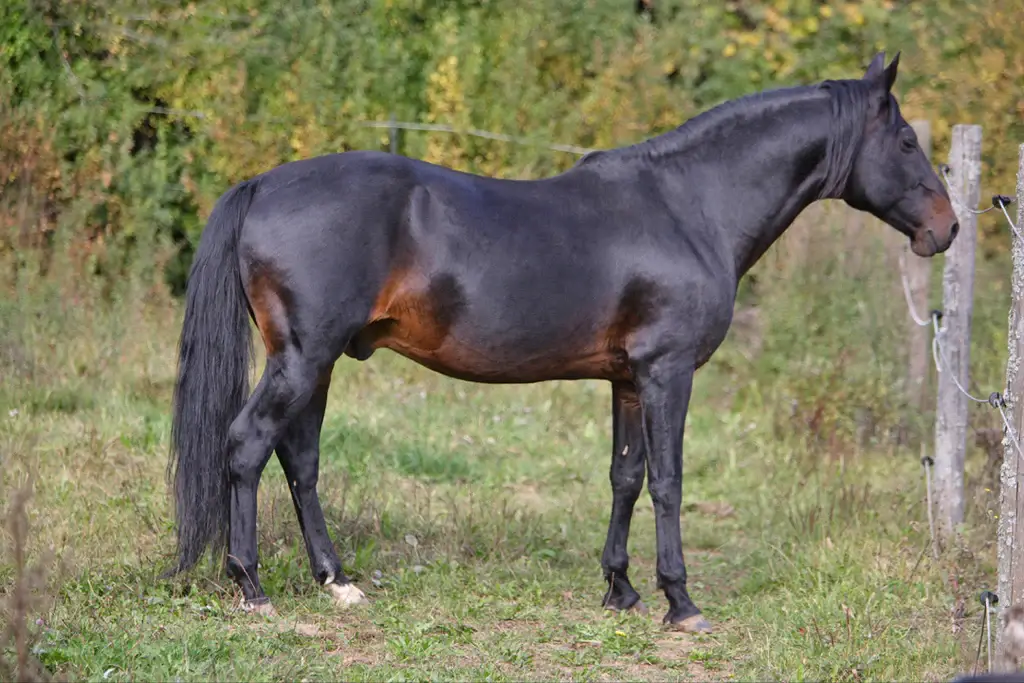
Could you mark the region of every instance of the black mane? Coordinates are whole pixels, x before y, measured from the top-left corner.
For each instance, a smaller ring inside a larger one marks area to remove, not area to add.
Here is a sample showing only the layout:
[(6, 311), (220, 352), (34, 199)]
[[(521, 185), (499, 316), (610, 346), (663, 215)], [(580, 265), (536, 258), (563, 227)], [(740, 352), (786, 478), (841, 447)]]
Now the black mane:
[(827, 80), (816, 87), (831, 94), (831, 104), (832, 123), (826, 155), (826, 178), (819, 198), (838, 198), (846, 187), (857, 154), (863, 139), (869, 100), (870, 87), (867, 82), (860, 80)]
[(673, 130), (631, 145), (588, 153), (577, 162), (576, 166), (604, 161), (623, 160), (637, 158), (656, 159), (673, 155), (706, 141), (709, 134), (724, 124), (732, 121), (770, 114), (796, 102), (820, 98), (824, 91), (831, 99), (831, 128), (826, 152), (827, 170), (820, 198), (838, 197), (846, 184), (863, 137), (865, 119), (869, 97), (869, 84), (859, 79), (849, 80), (827, 80), (815, 85), (778, 88), (750, 94), (724, 102), (693, 117)]

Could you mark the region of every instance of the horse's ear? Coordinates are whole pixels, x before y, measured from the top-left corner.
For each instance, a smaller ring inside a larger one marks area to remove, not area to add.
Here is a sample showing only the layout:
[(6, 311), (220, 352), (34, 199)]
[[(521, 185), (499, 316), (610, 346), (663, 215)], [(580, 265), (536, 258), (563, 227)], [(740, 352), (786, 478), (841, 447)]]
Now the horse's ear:
[(885, 68), (884, 77), (884, 82), (887, 91), (891, 91), (893, 85), (897, 77), (897, 74), (900, 52), (897, 52), (889, 66)]
[(883, 51), (876, 54), (872, 60), (865, 73), (862, 79), (868, 81), (881, 79), (885, 70), (885, 53)]

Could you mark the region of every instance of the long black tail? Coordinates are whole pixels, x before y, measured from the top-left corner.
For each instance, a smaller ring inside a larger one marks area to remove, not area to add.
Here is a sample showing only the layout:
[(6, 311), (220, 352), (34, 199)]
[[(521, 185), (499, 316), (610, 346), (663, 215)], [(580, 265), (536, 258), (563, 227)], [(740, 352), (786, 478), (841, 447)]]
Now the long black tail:
[(178, 564), (164, 574), (170, 576), (194, 566), (209, 546), (218, 553), (226, 542), (229, 519), (228, 465), (226, 448), (229, 427), (249, 396), (249, 377), (252, 342), (247, 301), (242, 287), (238, 256), (238, 236), (256, 187), (256, 180), (248, 180), (235, 186), (222, 195), (210, 216), (198, 246), (188, 279), (184, 320), (179, 347), (178, 375), (173, 398), (173, 416), (168, 474), (174, 485)]

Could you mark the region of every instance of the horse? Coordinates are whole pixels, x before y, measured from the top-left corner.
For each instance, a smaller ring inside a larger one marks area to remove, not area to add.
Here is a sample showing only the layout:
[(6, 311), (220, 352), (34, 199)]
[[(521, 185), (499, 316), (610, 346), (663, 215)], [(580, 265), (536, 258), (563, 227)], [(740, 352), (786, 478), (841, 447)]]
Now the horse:
[[(892, 95), (900, 53), (887, 65), (880, 51), (860, 77), (766, 90), (719, 104), (669, 131), (632, 145), (589, 152), (563, 173), (528, 180), (491, 178), (380, 151), (352, 150), (288, 162), (231, 186), (217, 201), (198, 243), (188, 279), (175, 386), (168, 471), (175, 503), (176, 559), (167, 576), (190, 569), (207, 550), (224, 553), (225, 571), (242, 591), (242, 608), (270, 615), (276, 613), (259, 582), (257, 567), (257, 486), (274, 451), (285, 473), (314, 579), (341, 606), (367, 602), (365, 594), (346, 576), (328, 532), (318, 495), (319, 442), (333, 366), (343, 355), (364, 362), (382, 347), (458, 381), (498, 384), (589, 379), (611, 383), (611, 509), (602, 559), (604, 608), (648, 612), (628, 577), (627, 543), (632, 514), (646, 477), (655, 512), (657, 581), (670, 606), (662, 622), (682, 632), (711, 632), (711, 626), (688, 594), (680, 525), (685, 421), (695, 372), (710, 359), (730, 329), (739, 281), (805, 208), (818, 200), (835, 199), (875, 216), (908, 238), (914, 255), (927, 258), (948, 250), (959, 228), (950, 199)], [(248, 378), (253, 341), (251, 318), (266, 349), (265, 369), (250, 396)]]

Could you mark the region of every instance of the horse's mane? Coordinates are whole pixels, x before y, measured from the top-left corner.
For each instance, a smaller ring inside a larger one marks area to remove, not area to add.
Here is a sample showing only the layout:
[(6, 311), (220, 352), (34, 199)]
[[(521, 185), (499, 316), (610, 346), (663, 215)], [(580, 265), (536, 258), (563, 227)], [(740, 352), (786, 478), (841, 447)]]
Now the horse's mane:
[(862, 80), (828, 80), (817, 86), (831, 95), (831, 129), (827, 144), (826, 159), (826, 177), (820, 194), (820, 198), (834, 198), (839, 196), (846, 186), (858, 151), (863, 140), (869, 97), (870, 85)]
[(780, 88), (749, 94), (720, 104), (695, 116), (673, 130), (631, 145), (588, 153), (577, 162), (576, 166), (604, 161), (644, 158), (653, 159), (676, 154), (704, 141), (711, 132), (730, 122), (773, 113), (793, 103), (819, 98), (826, 92), (831, 101), (831, 122), (826, 154), (827, 166), (821, 197), (836, 197), (845, 186), (863, 137), (870, 85), (861, 79), (846, 80), (827, 80), (814, 85)]

